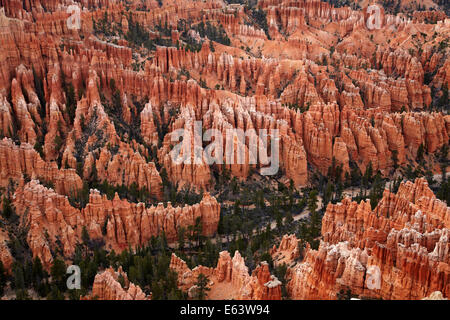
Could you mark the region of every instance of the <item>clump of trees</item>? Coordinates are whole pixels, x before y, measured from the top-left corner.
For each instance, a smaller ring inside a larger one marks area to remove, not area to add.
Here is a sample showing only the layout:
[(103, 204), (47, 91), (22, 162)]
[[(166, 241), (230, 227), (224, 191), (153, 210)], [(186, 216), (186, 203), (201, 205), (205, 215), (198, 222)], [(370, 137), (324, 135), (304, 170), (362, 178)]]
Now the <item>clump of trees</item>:
[(223, 28), (222, 24), (216, 25), (212, 24), (211, 22), (207, 21), (206, 24), (202, 21), (197, 25), (193, 28), (200, 34), (201, 37), (207, 37), (208, 39), (222, 44), (228, 46), (232, 43), (226, 33), (225, 29)]

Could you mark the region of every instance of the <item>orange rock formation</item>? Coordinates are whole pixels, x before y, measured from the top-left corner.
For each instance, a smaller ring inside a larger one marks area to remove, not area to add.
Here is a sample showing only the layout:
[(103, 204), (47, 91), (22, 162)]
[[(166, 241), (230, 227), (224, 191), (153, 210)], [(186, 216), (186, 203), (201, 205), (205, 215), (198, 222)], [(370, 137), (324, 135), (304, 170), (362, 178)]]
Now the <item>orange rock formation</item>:
[[(179, 229), (193, 224), (200, 217), (206, 237), (214, 234), (218, 225), (220, 204), (206, 192), (218, 182), (213, 178), (225, 170), (242, 181), (267, 166), (261, 159), (254, 162), (254, 146), (269, 154), (270, 147), (264, 144), (264, 131), (272, 137), (278, 129), (280, 175), (293, 181), (296, 187), (306, 186), (316, 173), (327, 174), (331, 165), (341, 166), (344, 178), (356, 165), (363, 173), (370, 163), (373, 169), (388, 177), (396, 166), (416, 165), (418, 149), (423, 146), (433, 174), (440, 168), (435, 153), (449, 145), (450, 117), (446, 112), (450, 79), (450, 62), (448, 40), (450, 22), (436, 1), (427, 1), (424, 12), (413, 1), (403, 0), (398, 5), (412, 16), (380, 8), (380, 26), (374, 30), (367, 26), (368, 10), (339, 7), (317, 0), (259, 0), (252, 11), (243, 5), (217, 0), (196, 1), (188, 0), (153, 1), (63, 0), (0, 0), (0, 188), (15, 189), (14, 205), (24, 224), (30, 225), (27, 240), (34, 256), (39, 256), (47, 267), (52, 264), (52, 249), (57, 241), (69, 260), (85, 226), (92, 239), (103, 240), (108, 249), (122, 250), (130, 245), (141, 245), (163, 230), (170, 242), (175, 240)], [(376, 209), (372, 211), (367, 203), (355, 204), (346, 199), (339, 205), (329, 207), (323, 223), (323, 242), (318, 250), (308, 250), (305, 261), (291, 268), (289, 289), (293, 298), (334, 298), (341, 288), (350, 287), (355, 294), (386, 298), (423, 298), (438, 289), (448, 297), (448, 260), (447, 253), (448, 207), (436, 200), (421, 180), (403, 185), (396, 196), (387, 192)], [(218, 278), (210, 295), (216, 297), (218, 284), (230, 288), (228, 298), (279, 298), (279, 283), (270, 277), (267, 266), (261, 264), (251, 277), (237, 253), (233, 259), (224, 253), (211, 275)], [(244, 150), (244, 163), (229, 163), (224, 153), (224, 164), (210, 165), (203, 159), (189, 163), (175, 161), (172, 155), (177, 129), (184, 129), (183, 147), (206, 147), (196, 143), (208, 129), (215, 129), (224, 140), (230, 128), (250, 133), (244, 140), (232, 139), (231, 151)], [(151, 206), (115, 197), (111, 201), (94, 189), (90, 191), (89, 201), (84, 208), (74, 208), (68, 198), (78, 196), (88, 181), (146, 191)], [(169, 182), (175, 187), (206, 191), (200, 204), (179, 208), (161, 204)], [(271, 249), (276, 263), (295, 264), (298, 248), (293, 236), (282, 238), (280, 246)], [(380, 289), (368, 290), (365, 285), (369, 265), (381, 267), (383, 278)], [(222, 27), (230, 43), (216, 39), (197, 30), (201, 22)], [(72, 30), (67, 23), (69, 4), (82, 8), (80, 30)], [(129, 34), (137, 24), (148, 34), (148, 41), (137, 44)], [(0, 234), (0, 259), (10, 266), (12, 259), (4, 244), (6, 234)], [(419, 189), (420, 199), (408, 198), (408, 193)], [(202, 130), (195, 132), (195, 121), (202, 121)], [(367, 1), (356, 1), (364, 7)]]
[(82, 181), (74, 169), (59, 169), (55, 162), (45, 162), (30, 144), (23, 143), (19, 146), (15, 145), (10, 139), (4, 138), (0, 143), (0, 186), (7, 186), (11, 180), (17, 181), (26, 175), (30, 178), (35, 179), (40, 179), (46, 182), (50, 182), (54, 185), (56, 192), (67, 195), (77, 193), (78, 190), (82, 188)]
[(329, 204), (323, 218), (322, 227), (323, 240), (318, 250), (308, 249), (304, 260), (289, 270), (288, 291), (293, 299), (336, 299), (338, 291), (350, 289), (352, 293), (364, 297), (388, 299), (420, 299), (428, 296), (435, 291), (441, 291), (445, 298), (450, 294), (450, 258), (448, 254), (449, 243), (450, 209), (446, 204), (435, 197), (424, 179), (418, 179), (413, 183), (408, 181), (401, 184), (396, 195), (386, 190), (375, 210), (371, 210), (369, 202), (362, 201), (359, 205), (347, 198), (335, 205)]
[(9, 238), (7, 234), (4, 230), (0, 229), (0, 261), (2, 262), (5, 269), (7, 272), (12, 269), (11, 268), (13, 262), (13, 258), (10, 252), (9, 248), (7, 244), (7, 241), (9, 241)]
[[(172, 207), (169, 202), (166, 207), (161, 203), (156, 206), (147, 207), (142, 203), (130, 203), (126, 200), (122, 200), (116, 195), (113, 200), (108, 200), (105, 195), (101, 195), (97, 190), (91, 190), (88, 204), (81, 211), (71, 206), (67, 197), (57, 194), (54, 190), (44, 187), (34, 179), (17, 190), (15, 194), (14, 205), (24, 225), (29, 225), (27, 240), (34, 256), (38, 256), (45, 266), (49, 266), (53, 260), (52, 251), (58, 239), (65, 257), (72, 257), (77, 243), (81, 243), (81, 236), (83, 228), (87, 230), (91, 239), (102, 239), (105, 243), (107, 248), (121, 251), (131, 245), (132, 247), (145, 244), (153, 237), (164, 231), (168, 241), (176, 241), (178, 229), (195, 224), (198, 217), (203, 225), (203, 236), (211, 236), (216, 232), (220, 214), (220, 207), (215, 198), (206, 193), (200, 203), (192, 206)], [(43, 233), (49, 236), (42, 237)]]
[(244, 260), (237, 250), (232, 259), (228, 251), (220, 252), (218, 263), (216, 268), (209, 268), (202, 266), (198, 266), (191, 270), (184, 261), (173, 254), (171, 259), (170, 268), (178, 273), (178, 283), (181, 288), (189, 292), (193, 292), (195, 288), (195, 283), (199, 274), (203, 274), (208, 277), (210, 281), (209, 285), (211, 289), (208, 294), (208, 299), (228, 299), (251, 300), (281, 300), (281, 283), (277, 278), (270, 274), (268, 264), (263, 262), (249, 275), (248, 267), (245, 264)]

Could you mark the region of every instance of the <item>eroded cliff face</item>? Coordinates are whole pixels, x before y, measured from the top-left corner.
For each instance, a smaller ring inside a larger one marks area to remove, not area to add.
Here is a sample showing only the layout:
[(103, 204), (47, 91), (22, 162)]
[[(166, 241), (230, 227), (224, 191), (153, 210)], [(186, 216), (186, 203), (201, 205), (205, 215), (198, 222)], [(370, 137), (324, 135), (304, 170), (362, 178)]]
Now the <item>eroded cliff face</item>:
[(23, 143), (18, 147), (11, 139), (5, 138), (0, 141), (0, 186), (5, 187), (12, 181), (18, 181), (24, 177), (28, 177), (34, 179), (38, 179), (53, 184), (57, 192), (63, 194), (74, 194), (82, 188), (82, 181), (74, 169), (59, 169), (55, 162), (45, 162), (29, 143)]
[[(0, 113), (0, 134), (31, 144), (42, 141), (45, 161), (59, 160), (60, 167), (75, 169), (83, 165), (81, 178), (89, 178), (94, 165), (101, 178), (116, 186), (137, 184), (159, 200), (161, 196), (159, 170), (145, 160), (148, 155), (147, 145), (157, 148), (158, 160), (164, 167), (170, 181), (180, 187), (210, 188), (213, 169), (203, 161), (199, 164), (175, 163), (169, 155), (172, 134), (177, 128), (192, 131), (193, 121), (203, 121), (204, 130), (217, 128), (225, 137), (227, 129), (256, 130), (256, 135), (261, 138), (259, 130), (280, 130), (280, 169), (299, 187), (308, 182), (307, 163), (325, 175), (333, 160), (347, 172), (354, 161), (362, 171), (370, 163), (386, 175), (393, 166), (392, 153), (396, 151), (399, 165), (413, 158), (420, 143), (432, 153), (448, 142), (448, 117), (441, 113), (431, 114), (427, 111), (434, 103), (430, 89), (435, 88), (438, 96), (449, 81), (448, 54), (439, 47), (450, 28), (448, 21), (437, 15), (437, 24), (423, 23), (419, 16), (430, 16), (431, 12), (417, 13), (414, 21), (383, 13), (380, 30), (368, 30), (365, 25), (366, 13), (348, 8), (334, 8), (328, 3), (317, 1), (260, 1), (259, 5), (267, 16), (268, 32), (245, 23), (250, 17), (241, 6), (230, 7), (219, 1), (208, 1), (195, 5), (190, 1), (182, 0), (156, 7), (153, 3), (131, 3), (131, 8), (153, 9), (149, 12), (130, 10), (134, 20), (151, 29), (157, 22), (157, 17), (163, 14), (165, 24), (172, 29), (171, 39), (180, 41), (181, 30), (176, 30), (178, 19), (190, 18), (199, 23), (202, 11), (209, 19), (220, 21), (231, 41), (231, 47), (205, 41), (198, 52), (183, 47), (157, 46), (153, 55), (141, 63), (141, 69), (134, 71), (131, 44), (121, 38), (113, 44), (91, 34), (95, 29), (92, 21), (104, 19), (113, 26), (129, 27), (128, 18), (122, 14), (123, 3), (89, 2), (82, 3), (89, 10), (83, 11), (81, 33), (68, 30), (64, 22), (68, 14), (62, 11), (68, 3), (41, 6), (39, 2), (26, 5), (4, 0), (5, 11), (1, 14), (2, 58)], [(261, 166), (253, 164), (250, 149), (253, 144), (247, 140), (236, 144), (233, 148), (244, 147), (247, 161), (225, 165), (233, 176), (244, 179)], [(107, 98), (115, 94), (116, 89), (122, 105), (113, 117)], [(122, 122), (131, 128), (138, 119), (141, 139), (137, 139), (131, 130), (124, 132)], [(71, 101), (68, 86), (74, 86), (75, 102)], [(191, 29), (198, 41), (206, 40)], [(156, 32), (150, 36), (154, 39), (162, 35)], [(73, 118), (68, 113), (75, 107)], [(387, 45), (385, 38), (393, 38)]]
[(278, 247), (274, 245), (270, 252), (273, 260), (274, 266), (278, 266), (284, 264), (288, 266), (295, 262), (296, 259), (300, 257), (299, 241), (294, 234), (290, 235), (284, 235), (282, 238)]
[(263, 262), (253, 270), (252, 274), (250, 275), (244, 260), (237, 250), (232, 259), (228, 251), (222, 251), (219, 255), (219, 259), (216, 268), (209, 268), (200, 265), (191, 270), (183, 260), (173, 254), (170, 263), (170, 268), (178, 273), (178, 284), (180, 288), (189, 292), (194, 292), (198, 275), (203, 274), (208, 277), (210, 281), (208, 286), (212, 289), (208, 293), (208, 299), (218, 300), (225, 299), (252, 300), (281, 300), (281, 282), (274, 276), (270, 274), (268, 263)]
[(131, 203), (124, 199), (122, 201), (116, 194), (113, 200), (108, 200), (105, 195), (101, 195), (97, 190), (91, 190), (86, 207), (80, 210), (71, 206), (68, 197), (58, 194), (52, 189), (48, 189), (34, 179), (28, 183), (19, 187), (15, 194), (13, 203), (17, 213), (21, 218), (21, 224), (28, 227), (27, 242), (34, 256), (38, 256), (46, 267), (50, 266), (54, 257), (55, 248), (60, 248), (66, 258), (70, 259), (74, 254), (76, 245), (82, 242), (82, 232), (85, 227), (90, 238), (104, 241), (107, 249), (113, 249), (117, 252), (127, 249), (130, 244), (132, 248), (148, 243), (152, 236), (156, 236), (164, 231), (168, 241), (176, 241), (178, 230), (195, 224), (197, 219), (202, 223), (204, 236), (211, 236), (216, 232), (220, 214), (220, 207), (215, 198), (206, 193), (201, 202), (192, 206), (172, 207), (170, 203), (147, 207), (142, 203)]
[(449, 256), (449, 226), (450, 208), (443, 202), (437, 199), (429, 188), (425, 179), (417, 179), (414, 183), (409, 181), (401, 184), (396, 195), (385, 189), (384, 196), (373, 211), (369, 202), (356, 203), (347, 198), (335, 205), (329, 203), (322, 224), (322, 234), (323, 238), (318, 250), (307, 250), (304, 260), (289, 270), (288, 291), (293, 299), (336, 299), (338, 291), (350, 289), (353, 294), (363, 297), (390, 299), (422, 299), (439, 290), (446, 298), (449, 294), (449, 279), (450, 275)]
[[(449, 145), (450, 117), (447, 113), (450, 66), (448, 39), (450, 20), (430, 2), (426, 11), (417, 12), (409, 1), (400, 1), (413, 18), (380, 9), (380, 26), (374, 29), (367, 27), (368, 9), (335, 8), (332, 4), (315, 0), (260, 0), (253, 9), (219, 0), (137, 1), (81, 0), (74, 3), (82, 9), (80, 30), (72, 30), (67, 23), (69, 0), (0, 0), (0, 189), (16, 190), (13, 203), (24, 224), (31, 226), (26, 238), (34, 256), (40, 257), (46, 267), (51, 265), (56, 245), (69, 260), (85, 226), (91, 238), (103, 241), (108, 249), (121, 250), (143, 244), (163, 230), (169, 241), (175, 241), (179, 230), (202, 221), (204, 236), (213, 236), (218, 226), (220, 206), (206, 191), (219, 189), (217, 176), (226, 172), (243, 181), (269, 165), (260, 156), (277, 154), (282, 181), (292, 180), (296, 188), (308, 185), (315, 173), (327, 174), (330, 166), (341, 166), (343, 177), (357, 166), (363, 173), (369, 165), (388, 178), (397, 166), (417, 166), (416, 157), (421, 145), (432, 173), (439, 173), (438, 153)], [(307, 250), (305, 260), (293, 267), (299, 257), (298, 241), (292, 236), (282, 238), (280, 246), (270, 250), (276, 264), (290, 264), (290, 295), (295, 298), (335, 298), (339, 289), (350, 287), (355, 294), (386, 298), (422, 298), (437, 290), (448, 296), (448, 255), (448, 208), (436, 200), (421, 181), (403, 185), (396, 196), (387, 192), (375, 211), (366, 202), (355, 204), (346, 199), (339, 205), (329, 207), (323, 223), (323, 242), (318, 250)], [(281, 297), (279, 282), (271, 277), (266, 264), (261, 264), (250, 276), (240, 255), (222, 253), (217, 268), (182, 269), (188, 280), (201, 269), (217, 279), (210, 294), (213, 298), (221, 297), (219, 288), (224, 288), (225, 297), (252, 299)], [(111, 200), (96, 190), (89, 190), (89, 200), (76, 202), (88, 186), (101, 184), (146, 193), (147, 205), (116, 196)], [(177, 208), (163, 203), (170, 188), (205, 190), (201, 203)], [(206, 147), (204, 133), (210, 129), (215, 131), (214, 141), (225, 142), (215, 154), (220, 164), (208, 164), (204, 157), (196, 158), (195, 150)], [(377, 290), (369, 290), (365, 284), (370, 266), (379, 267), (384, 279)], [(107, 297), (126, 296), (113, 282), (114, 273), (99, 275), (98, 288), (114, 287)], [(13, 260), (5, 243), (6, 233), (0, 233), (0, 258), (8, 266)], [(174, 158), (173, 152), (179, 128), (184, 130), (181, 154)], [(225, 144), (229, 131), (248, 133), (244, 139), (234, 136), (229, 145)], [(275, 152), (265, 141), (266, 133), (280, 147)], [(139, 25), (144, 41), (133, 36)], [(234, 156), (243, 149), (243, 163)], [(226, 157), (226, 151), (233, 151), (232, 160)], [(205, 32), (212, 26), (221, 32)], [(410, 198), (417, 191), (419, 198)]]
[(0, 229), (0, 260), (2, 263), (5, 270), (9, 273), (10, 270), (13, 263), (13, 257), (9, 249), (8, 244), (9, 239), (8, 235), (5, 230)]
[(81, 297), (81, 300), (151, 300), (151, 295), (146, 295), (139, 286), (134, 284), (128, 280), (127, 275), (120, 266), (117, 272), (112, 268), (107, 269), (101, 273), (98, 273), (95, 277), (92, 289), (92, 292), (89, 296)]
[(421, 299), (424, 300), (448, 300), (448, 299), (443, 297), (442, 293), (440, 291), (436, 291), (434, 292), (428, 297)]

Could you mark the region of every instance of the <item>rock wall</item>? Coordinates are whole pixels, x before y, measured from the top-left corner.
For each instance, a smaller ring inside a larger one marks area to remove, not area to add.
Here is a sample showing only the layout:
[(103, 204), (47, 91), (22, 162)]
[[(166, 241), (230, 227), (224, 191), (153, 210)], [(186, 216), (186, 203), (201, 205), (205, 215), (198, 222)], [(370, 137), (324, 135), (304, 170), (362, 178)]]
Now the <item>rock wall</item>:
[(288, 271), (288, 290), (292, 299), (336, 299), (338, 291), (350, 289), (352, 293), (361, 297), (388, 299), (421, 299), (428, 296), (435, 291), (441, 291), (445, 298), (449, 295), (450, 264), (449, 250), (449, 225), (450, 209), (446, 204), (435, 197), (425, 179), (418, 179), (413, 183), (408, 181), (401, 184), (396, 195), (386, 190), (376, 209), (372, 210), (369, 202), (363, 201), (359, 204), (347, 198), (335, 205), (329, 203), (322, 222), (322, 240), (318, 250), (307, 249), (305, 259)]
[[(120, 266), (117, 272), (111, 267), (100, 273), (95, 276), (91, 294), (89, 296), (81, 297), (81, 300), (151, 300), (151, 295), (146, 295), (139, 286), (135, 285), (128, 280), (127, 275)], [(122, 280), (123, 284), (120, 284)]]
[[(445, 95), (450, 79), (449, 49), (446, 43), (450, 29), (450, 21), (438, 10), (415, 12), (411, 20), (403, 14), (391, 15), (381, 9), (381, 28), (372, 31), (367, 26), (368, 11), (341, 7), (317, 0), (259, 0), (257, 14), (241, 5), (212, 0), (140, 1), (81, 0), (74, 3), (83, 7), (81, 30), (70, 30), (67, 25), (69, 0), (0, 0), (0, 188), (17, 188), (13, 203), (24, 224), (30, 225), (27, 241), (35, 256), (39, 256), (47, 267), (51, 264), (55, 247), (59, 243), (66, 258), (70, 258), (85, 226), (92, 239), (104, 241), (108, 249), (122, 250), (130, 244), (141, 245), (163, 230), (170, 241), (174, 241), (180, 228), (192, 225), (200, 217), (206, 237), (215, 233), (219, 218), (219, 204), (206, 192), (201, 203), (181, 208), (160, 204), (149, 207), (117, 197), (111, 200), (92, 189), (86, 208), (74, 208), (67, 197), (76, 195), (86, 181), (147, 191), (154, 204), (163, 199), (162, 177), (177, 187), (207, 191), (215, 183), (213, 176), (226, 170), (243, 181), (265, 166), (260, 159), (254, 163), (254, 146), (267, 153), (270, 146), (263, 143), (264, 131), (273, 137), (278, 129), (279, 164), (283, 180), (292, 179), (296, 187), (305, 186), (316, 171), (326, 175), (331, 165), (341, 165), (344, 177), (356, 164), (363, 173), (369, 164), (385, 176), (392, 174), (395, 153), (399, 166), (416, 165), (417, 150), (423, 145), (432, 173), (438, 173), (437, 152), (449, 143), (450, 117), (443, 111), (447, 106)], [(318, 250), (307, 250), (305, 261), (290, 268), (292, 298), (336, 298), (337, 291), (350, 287), (355, 294), (386, 298), (423, 298), (436, 289), (448, 296), (448, 268), (447, 253), (448, 208), (434, 198), (421, 181), (402, 185), (397, 196), (386, 192), (377, 209), (371, 210), (366, 202), (355, 204), (348, 200), (328, 209), (323, 222), (323, 242)], [(223, 288), (229, 298), (278, 298), (280, 287), (263, 263), (250, 276), (239, 254), (232, 258), (223, 253), (216, 269), (198, 268), (220, 279), (213, 288)], [(177, 163), (171, 155), (177, 130), (183, 128), (190, 138), (183, 139), (183, 147), (193, 150), (202, 134), (195, 131), (195, 121), (202, 121), (204, 130), (215, 129), (222, 140), (230, 129), (252, 132), (243, 140), (233, 138), (230, 146), (233, 151), (244, 150), (244, 162), (213, 165), (182, 152), (192, 163)], [(296, 240), (287, 236), (271, 251), (277, 263), (295, 264), (297, 258)], [(226, 45), (201, 36), (194, 27), (202, 22), (223, 27), (230, 42)], [(152, 42), (142, 46), (123, 36), (131, 29), (132, 23), (139, 23)], [(379, 289), (371, 290), (365, 284), (370, 266), (381, 266), (384, 279)], [(0, 239), (0, 258), (10, 265), (11, 260), (2, 235)], [(117, 37), (104, 34), (98, 27), (102, 20), (109, 28), (123, 31)], [(187, 44), (192, 41), (204, 43), (197, 49)], [(417, 191), (421, 199), (407, 198)], [(181, 26), (190, 20), (192, 28)], [(217, 289), (210, 296), (221, 297)], [(144, 47), (162, 43), (151, 50)]]
[(203, 236), (211, 236), (216, 232), (220, 214), (220, 207), (215, 198), (206, 193), (201, 202), (192, 206), (172, 207), (169, 202), (165, 207), (162, 202), (155, 206), (146, 207), (143, 203), (130, 203), (126, 200), (121, 200), (116, 193), (114, 200), (108, 200), (105, 195), (101, 195), (97, 190), (91, 190), (88, 203), (85, 208), (80, 210), (71, 206), (67, 196), (59, 195), (53, 190), (47, 188), (33, 180), (17, 189), (13, 202), (17, 213), (21, 218), (22, 224), (29, 226), (27, 238), (28, 244), (34, 256), (38, 256), (46, 267), (52, 264), (54, 249), (59, 245), (66, 258), (72, 257), (77, 243), (81, 243), (81, 236), (84, 227), (88, 231), (90, 238), (104, 241), (107, 249), (114, 249), (117, 253), (128, 248), (148, 243), (152, 236), (156, 236), (164, 231), (168, 241), (176, 241), (178, 229), (195, 224), (198, 217), (203, 225)]
[(296, 259), (300, 257), (299, 245), (299, 241), (294, 234), (290, 235), (284, 235), (282, 238), (280, 243), (278, 247), (274, 245), (270, 252), (273, 260), (274, 266), (278, 266), (284, 264), (288, 266), (295, 262)]

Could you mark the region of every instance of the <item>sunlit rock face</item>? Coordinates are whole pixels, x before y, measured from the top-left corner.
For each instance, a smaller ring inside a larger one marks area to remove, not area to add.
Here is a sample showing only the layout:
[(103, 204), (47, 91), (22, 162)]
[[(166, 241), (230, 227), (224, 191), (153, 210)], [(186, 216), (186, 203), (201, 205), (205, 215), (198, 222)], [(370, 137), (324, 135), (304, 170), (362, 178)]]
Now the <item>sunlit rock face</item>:
[(115, 272), (114, 269), (110, 268), (96, 275), (94, 281), (91, 295), (83, 297), (81, 297), (81, 300), (89, 300), (93, 299), (98, 300), (150, 300), (152, 295), (146, 295), (139, 286), (135, 285), (127, 279), (127, 274), (120, 268)]

